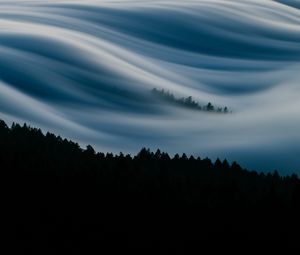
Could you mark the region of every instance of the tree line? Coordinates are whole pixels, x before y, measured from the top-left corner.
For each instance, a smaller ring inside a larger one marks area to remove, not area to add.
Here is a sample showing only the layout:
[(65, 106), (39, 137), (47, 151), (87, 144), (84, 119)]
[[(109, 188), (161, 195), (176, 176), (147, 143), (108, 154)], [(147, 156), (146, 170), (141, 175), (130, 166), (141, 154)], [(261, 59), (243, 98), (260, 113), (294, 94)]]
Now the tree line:
[(153, 152), (145, 147), (136, 155), (96, 152), (90, 144), (85, 150), (76, 143), (48, 132), (44, 134), (40, 129), (14, 123), (10, 128), (0, 120), (0, 162), (2, 178), (5, 184), (5, 200), (7, 204), (2, 204), (9, 214), (5, 219), (10, 223), (9, 232), (19, 253), (26, 251), (48, 254), (55, 254), (62, 251), (72, 254), (88, 254), (94, 251), (98, 252), (107, 249), (115, 251), (128, 251), (146, 254), (184, 253), (188, 249), (202, 249), (202, 245), (226, 243), (233, 241), (247, 244), (262, 240), (299, 240), (299, 220), (300, 182), (296, 174), (281, 177), (277, 171), (270, 173), (260, 173), (243, 169), (238, 163), (217, 159), (214, 163), (211, 159), (176, 154), (172, 156), (159, 150)]
[(163, 90), (165, 89), (159, 89), (153, 88), (151, 91), (153, 94), (162, 99), (171, 103), (175, 104), (179, 106), (186, 107), (191, 109), (209, 112), (224, 113), (228, 113), (230, 112), (227, 106), (223, 107), (218, 107), (214, 106), (211, 102), (209, 102), (205, 105), (200, 105), (197, 101), (193, 100), (192, 96), (177, 98), (171, 93), (168, 91)]

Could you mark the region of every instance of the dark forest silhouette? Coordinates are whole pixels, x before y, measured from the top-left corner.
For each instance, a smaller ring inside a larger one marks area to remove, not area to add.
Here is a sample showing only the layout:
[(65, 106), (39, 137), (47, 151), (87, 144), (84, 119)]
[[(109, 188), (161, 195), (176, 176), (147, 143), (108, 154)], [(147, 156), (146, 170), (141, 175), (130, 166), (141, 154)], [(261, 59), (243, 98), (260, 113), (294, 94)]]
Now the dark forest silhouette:
[(229, 113), (229, 110), (227, 106), (223, 107), (218, 107), (214, 106), (211, 102), (209, 102), (205, 105), (200, 105), (197, 101), (193, 100), (192, 96), (186, 97), (176, 98), (173, 94), (168, 91), (166, 91), (163, 89), (158, 89), (154, 88), (150, 91), (158, 97), (166, 101), (179, 106), (188, 108), (196, 110), (209, 112), (224, 113)]
[(78, 144), (50, 133), (43, 134), (41, 130), (24, 125), (13, 124), (10, 128), (0, 120), (0, 158), (1, 172), (6, 188), (5, 197), (8, 204), (4, 207), (8, 214), (7, 219), (12, 239), (19, 254), (24, 252), (44, 254), (55, 254), (64, 251), (68, 254), (89, 254), (93, 251), (102, 251), (106, 249), (123, 252), (127, 250), (141, 254), (172, 254), (176, 253), (183, 254), (189, 249), (203, 249), (203, 245), (235, 242), (249, 244), (261, 241), (287, 240), (292, 242), (299, 239), (299, 220), (300, 182), (296, 175), (281, 177), (277, 171), (265, 174), (243, 169), (235, 162), (230, 164), (226, 161), (195, 158), (177, 154), (172, 158), (166, 153), (160, 151), (152, 152), (144, 148), (134, 157), (122, 154), (98, 153), (90, 146), (82, 150)]

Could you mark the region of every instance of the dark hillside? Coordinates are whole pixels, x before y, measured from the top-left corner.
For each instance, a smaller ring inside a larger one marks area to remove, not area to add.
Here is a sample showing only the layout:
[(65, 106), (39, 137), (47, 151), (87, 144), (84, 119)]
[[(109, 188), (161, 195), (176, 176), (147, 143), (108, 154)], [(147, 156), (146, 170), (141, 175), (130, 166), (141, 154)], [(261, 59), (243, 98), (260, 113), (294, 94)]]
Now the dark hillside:
[(237, 163), (229, 164), (226, 160), (213, 162), (207, 158), (203, 159), (176, 155), (172, 158), (167, 154), (158, 150), (154, 153), (144, 148), (135, 156), (98, 153), (89, 145), (84, 151), (75, 143), (49, 133), (43, 134), (39, 129), (13, 124), (10, 128), (1, 120), (0, 125), (0, 163), (5, 190), (5, 212), (8, 212), (6, 220), (9, 225), (9, 236), (13, 244), (12, 248), (18, 249), (18, 254), (26, 253), (53, 254), (99, 254), (102, 250), (110, 253), (130, 251), (142, 254), (183, 254), (188, 250), (197, 249), (210, 244), (231, 246), (235, 243), (253, 245), (260, 242), (278, 244), (274, 241), (295, 243), (299, 238), (299, 220), (300, 182), (296, 175), (283, 177), (276, 172), (267, 174), (260, 174), (242, 169)]

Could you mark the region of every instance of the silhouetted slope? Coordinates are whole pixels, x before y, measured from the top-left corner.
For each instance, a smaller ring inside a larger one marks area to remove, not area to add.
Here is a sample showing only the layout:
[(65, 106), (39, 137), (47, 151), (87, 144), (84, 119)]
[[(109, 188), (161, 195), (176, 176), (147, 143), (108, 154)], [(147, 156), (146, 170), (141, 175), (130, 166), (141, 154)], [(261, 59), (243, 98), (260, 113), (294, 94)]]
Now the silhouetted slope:
[(299, 180), (296, 175), (284, 177), (279, 176), (277, 172), (270, 174), (260, 174), (243, 170), (237, 163), (229, 164), (225, 159), (222, 163), (219, 159), (214, 163), (210, 160), (176, 155), (172, 158), (158, 150), (154, 153), (143, 148), (137, 156), (96, 153), (90, 145), (85, 151), (75, 143), (49, 133), (44, 135), (41, 130), (15, 124), (9, 129), (2, 120), (0, 126), (0, 162), (3, 179), (6, 184), (6, 198), (10, 236), (18, 250), (19, 254), (25, 251), (30, 253), (53, 254), (64, 252), (68, 254), (89, 254), (93, 251), (127, 251), (153, 254), (182, 253), (188, 249), (195, 248), (199, 249), (205, 244), (211, 243), (215, 244), (235, 242), (246, 243), (271, 240), (288, 241), (292, 242), (298, 239), (300, 186)]

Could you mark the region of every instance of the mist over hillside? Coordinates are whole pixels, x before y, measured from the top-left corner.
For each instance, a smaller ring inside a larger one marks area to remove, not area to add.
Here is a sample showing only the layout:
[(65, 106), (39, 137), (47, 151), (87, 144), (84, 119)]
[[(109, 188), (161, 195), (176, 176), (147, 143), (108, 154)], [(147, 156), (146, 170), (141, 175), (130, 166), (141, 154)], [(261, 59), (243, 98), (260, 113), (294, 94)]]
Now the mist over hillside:
[[(277, 169), (283, 174), (300, 173), (300, 137), (299, 133), (300, 123), (300, 6), (297, 0), (280, 1), (258, 0), (130, 1), (34, 1), (0, 1), (0, 118), (10, 122), (25, 122), (59, 134), (84, 144), (92, 144), (97, 150), (117, 152), (135, 153), (143, 146), (153, 149), (159, 148), (169, 153), (182, 152), (213, 158), (226, 158), (230, 161), (236, 160), (247, 168), (267, 171)], [(177, 98), (187, 98), (191, 96), (202, 106), (209, 102), (217, 106), (227, 106), (233, 114), (213, 114), (159, 101), (150, 91), (154, 88), (167, 90)]]

